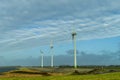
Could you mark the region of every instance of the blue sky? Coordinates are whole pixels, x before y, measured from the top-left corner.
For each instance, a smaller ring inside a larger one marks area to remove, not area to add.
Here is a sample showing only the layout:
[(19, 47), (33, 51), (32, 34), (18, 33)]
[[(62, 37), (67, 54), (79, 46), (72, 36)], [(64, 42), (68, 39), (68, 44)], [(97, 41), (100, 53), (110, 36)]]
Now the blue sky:
[[(12, 64), (12, 60), (16, 61), (16, 60), (20, 59), (21, 60), (20, 65), (23, 65), (22, 59), (32, 57), (36, 59), (37, 58), (38, 59), (40, 55), (40, 49), (43, 50), (46, 56), (50, 56), (49, 51), (49, 45), (51, 40), (53, 40), (54, 44), (54, 49), (56, 57), (57, 56), (65, 55), (65, 56), (69, 55), (65, 52), (73, 48), (72, 40), (71, 37), (71, 33), (73, 28), (76, 30), (77, 34), (77, 49), (80, 52), (84, 51), (86, 54), (97, 55), (101, 55), (105, 54), (107, 55), (103, 55), (107, 57), (111, 55), (114, 55), (116, 52), (119, 52), (120, 40), (120, 4), (119, 6), (120, 0), (0, 0), (0, 52), (1, 50), (0, 56), (2, 57), (1, 60), (5, 59), (8, 64), (10, 60)], [(116, 64), (120, 62), (118, 60), (116, 57)], [(117, 53), (115, 57), (119, 55), (118, 53)], [(108, 64), (113, 64), (112, 62)], [(6, 64), (2, 64), (0, 65), (4, 65)], [(108, 63), (103, 63), (106, 64)]]

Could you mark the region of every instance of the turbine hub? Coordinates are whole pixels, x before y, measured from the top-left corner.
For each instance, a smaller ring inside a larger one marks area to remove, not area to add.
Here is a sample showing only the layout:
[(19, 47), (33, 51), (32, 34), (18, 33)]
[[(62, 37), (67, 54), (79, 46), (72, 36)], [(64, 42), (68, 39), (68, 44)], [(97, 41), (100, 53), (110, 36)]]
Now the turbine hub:
[(52, 49), (53, 47), (54, 46), (49, 47)]
[(74, 36), (78, 34), (76, 32), (72, 32), (72, 36)]

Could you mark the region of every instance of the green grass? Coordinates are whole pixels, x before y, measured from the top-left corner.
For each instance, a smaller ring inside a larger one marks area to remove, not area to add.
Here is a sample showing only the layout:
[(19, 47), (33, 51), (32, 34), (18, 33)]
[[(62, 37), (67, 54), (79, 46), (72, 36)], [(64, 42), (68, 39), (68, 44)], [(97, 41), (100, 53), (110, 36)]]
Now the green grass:
[(28, 76), (30, 77), (26, 76), (22, 76), (24, 77), (19, 76), (15, 77), (11, 76), (5, 77), (0, 77), (0, 80), (120, 80), (120, 72), (115, 72), (117, 73), (110, 73), (104, 74), (90, 75), (71, 75), (57, 76)]

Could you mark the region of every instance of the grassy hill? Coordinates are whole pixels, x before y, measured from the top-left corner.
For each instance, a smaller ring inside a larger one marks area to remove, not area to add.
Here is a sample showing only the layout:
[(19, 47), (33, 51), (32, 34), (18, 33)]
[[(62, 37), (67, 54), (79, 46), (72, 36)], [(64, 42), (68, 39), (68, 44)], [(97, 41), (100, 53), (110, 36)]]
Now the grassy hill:
[(68, 75), (54, 76), (37, 76), (33, 75), (25, 76), (19, 76), (21, 75), (17, 76), (8, 76), (0, 77), (0, 80), (120, 80), (120, 72), (115, 72), (117, 73), (110, 73), (104, 74), (90, 75)]
[(0, 75), (0, 80), (120, 80), (120, 71), (119, 73), (120, 68), (103, 68), (105, 69), (99, 68), (80, 68), (76, 69), (72, 68), (46, 68), (30, 67), (3, 67), (5, 68), (0, 68), (0, 69), (4, 69), (7, 68), (5, 69), (9, 71), (5, 72), (2, 72)]

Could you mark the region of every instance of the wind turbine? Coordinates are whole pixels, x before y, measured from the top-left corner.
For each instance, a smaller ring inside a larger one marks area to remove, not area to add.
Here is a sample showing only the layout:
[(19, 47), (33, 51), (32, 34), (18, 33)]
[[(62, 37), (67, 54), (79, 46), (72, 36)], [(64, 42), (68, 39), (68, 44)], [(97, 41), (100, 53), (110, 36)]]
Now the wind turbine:
[(54, 59), (53, 46), (53, 41), (51, 41), (50, 46), (51, 59), (51, 67), (55, 66), (54, 65)]
[(40, 50), (41, 56), (41, 67), (42, 69), (44, 64), (43, 57), (44, 59), (43, 55), (43, 51)]
[(77, 68), (77, 63), (76, 50), (76, 37), (77, 33), (73, 27), (72, 34), (72, 38), (74, 46), (74, 68)]

